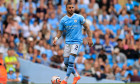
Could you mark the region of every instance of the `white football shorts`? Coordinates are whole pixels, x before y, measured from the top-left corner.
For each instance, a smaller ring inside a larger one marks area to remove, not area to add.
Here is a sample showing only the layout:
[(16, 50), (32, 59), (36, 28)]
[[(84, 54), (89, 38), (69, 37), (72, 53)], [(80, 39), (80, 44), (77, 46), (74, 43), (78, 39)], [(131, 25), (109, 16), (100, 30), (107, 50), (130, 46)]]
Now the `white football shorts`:
[(71, 55), (69, 54), (76, 54), (77, 55), (80, 49), (80, 44), (65, 44), (64, 51), (64, 57), (67, 57)]

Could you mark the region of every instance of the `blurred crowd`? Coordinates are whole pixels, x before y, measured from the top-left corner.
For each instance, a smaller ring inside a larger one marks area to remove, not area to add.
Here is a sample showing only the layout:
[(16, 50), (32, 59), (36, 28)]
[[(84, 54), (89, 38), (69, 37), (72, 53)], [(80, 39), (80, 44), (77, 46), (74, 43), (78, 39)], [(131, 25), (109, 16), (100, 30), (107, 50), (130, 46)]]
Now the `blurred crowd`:
[[(94, 45), (91, 48), (88, 46), (86, 30), (83, 27), (83, 44), (81, 44), (81, 48), (77, 57), (75, 61), (75, 68), (80, 75), (94, 77), (98, 80), (105, 79), (117, 80), (121, 80), (125, 82), (140, 82), (140, 4), (139, 0), (0, 0), (0, 80), (4, 81), (21, 82), (23, 78), (22, 74), (20, 72), (20, 63), (17, 58), (22, 58), (29, 61), (64, 70), (66, 70), (63, 62), (63, 58), (65, 38), (65, 31), (62, 37), (58, 41), (56, 46), (52, 46), (52, 41), (56, 35), (60, 20), (66, 13), (66, 3), (69, 1), (73, 3), (75, 8), (75, 12), (84, 16), (92, 32), (93, 36), (93, 41)], [(3, 69), (5, 65), (6, 69)], [(8, 74), (4, 74), (5, 71)]]

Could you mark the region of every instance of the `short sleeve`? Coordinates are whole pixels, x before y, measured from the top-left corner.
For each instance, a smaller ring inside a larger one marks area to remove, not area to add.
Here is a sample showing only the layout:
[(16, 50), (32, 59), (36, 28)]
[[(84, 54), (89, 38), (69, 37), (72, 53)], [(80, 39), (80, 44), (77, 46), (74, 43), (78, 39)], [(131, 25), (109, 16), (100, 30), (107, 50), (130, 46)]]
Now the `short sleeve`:
[(81, 14), (79, 18), (80, 20), (80, 24), (84, 24), (85, 23), (85, 19)]
[(62, 20), (61, 19), (59, 26), (59, 30), (63, 31), (64, 29), (64, 25)]

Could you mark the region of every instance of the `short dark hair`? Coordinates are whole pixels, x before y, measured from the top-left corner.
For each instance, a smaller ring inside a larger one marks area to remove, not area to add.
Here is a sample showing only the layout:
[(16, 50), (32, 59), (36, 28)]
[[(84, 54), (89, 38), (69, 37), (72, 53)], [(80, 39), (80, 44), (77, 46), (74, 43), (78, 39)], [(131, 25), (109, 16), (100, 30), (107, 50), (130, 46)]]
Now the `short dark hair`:
[(68, 5), (72, 5), (71, 1), (70, 3), (69, 1), (66, 5), (67, 8)]

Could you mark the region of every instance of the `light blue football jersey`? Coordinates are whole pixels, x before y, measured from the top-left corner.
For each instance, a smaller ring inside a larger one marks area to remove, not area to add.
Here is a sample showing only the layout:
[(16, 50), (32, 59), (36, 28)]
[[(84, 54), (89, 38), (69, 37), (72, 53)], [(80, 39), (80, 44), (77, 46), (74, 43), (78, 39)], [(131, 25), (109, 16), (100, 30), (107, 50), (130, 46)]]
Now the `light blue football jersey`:
[(66, 37), (65, 42), (67, 44), (81, 44), (83, 39), (82, 38), (82, 26), (85, 22), (85, 18), (81, 15), (77, 14), (74, 13), (71, 17), (68, 17), (67, 15), (62, 18), (59, 25), (59, 30), (64, 31), (65, 29), (66, 33)]

